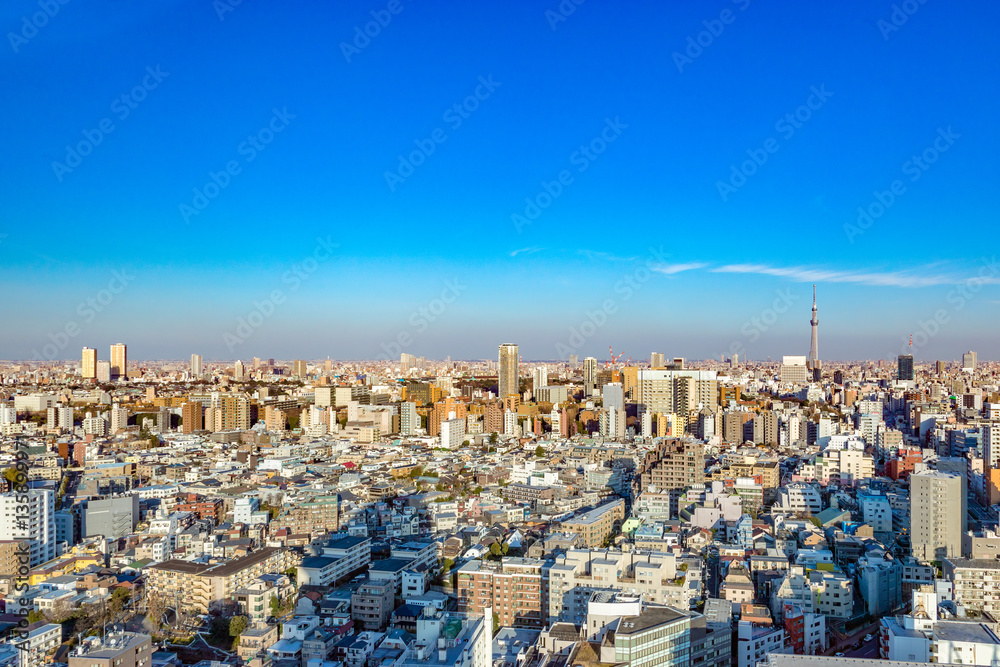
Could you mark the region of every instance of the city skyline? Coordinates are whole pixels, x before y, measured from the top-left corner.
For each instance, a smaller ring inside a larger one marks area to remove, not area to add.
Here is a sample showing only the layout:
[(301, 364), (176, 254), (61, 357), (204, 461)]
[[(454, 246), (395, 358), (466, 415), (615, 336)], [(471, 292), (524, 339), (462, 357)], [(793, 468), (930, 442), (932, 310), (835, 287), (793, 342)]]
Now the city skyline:
[[(21, 103), (10, 110), (11, 135), (0, 192), (8, 206), (0, 230), (0, 270), (6, 309), (18, 316), (0, 339), (0, 358), (27, 360), (71, 324), (81, 332), (58, 355), (74, 359), (77, 347), (128, 340), (144, 358), (183, 358), (196, 348), (213, 359), (257, 356), (377, 358), (401, 336), (411, 342), (403, 351), (431, 357), (490, 358), (482, 337), (517, 340), (530, 359), (600, 354), (609, 344), (632, 353), (668, 348), (691, 358), (716, 358), (739, 345), (753, 359), (808, 352), (801, 325), (814, 282), (823, 296), (823, 356), (829, 359), (891, 358), (927, 322), (938, 327), (917, 355), (950, 358), (960, 348), (977, 348), (984, 359), (1000, 359), (1000, 345), (989, 332), (998, 319), (1000, 267), (987, 245), (929, 242), (946, 230), (965, 230), (971, 239), (992, 224), (998, 198), (990, 176), (1000, 143), (993, 127), (1000, 54), (988, 31), (1000, 8), (980, 1), (957, 8), (930, 3), (896, 26), (892, 6), (771, 7), (741, 0), (713, 8), (640, 4), (628, 13), (590, 2), (569, 14), (528, 3), (463, 7), (442, 18), (434, 8), (407, 3), (369, 38), (360, 29), (385, 9), (343, 6), (273, 7), (243, 3), (225, 8), (179, 0), (112, 13), (104, 6), (70, 6), (25, 38), (17, 32), (38, 4), (19, 0), (0, 10), (13, 38), (3, 83)], [(592, 314), (608, 321), (581, 347), (569, 341)], [(755, 324), (782, 296), (795, 307), (764, 328)], [(261, 321), (244, 337), (236, 329), (252, 317)], [(114, 230), (115, 244), (93, 230)], [(247, 45), (273, 43), (267, 54)], [(46, 244), (31, 243), (45, 229)]]

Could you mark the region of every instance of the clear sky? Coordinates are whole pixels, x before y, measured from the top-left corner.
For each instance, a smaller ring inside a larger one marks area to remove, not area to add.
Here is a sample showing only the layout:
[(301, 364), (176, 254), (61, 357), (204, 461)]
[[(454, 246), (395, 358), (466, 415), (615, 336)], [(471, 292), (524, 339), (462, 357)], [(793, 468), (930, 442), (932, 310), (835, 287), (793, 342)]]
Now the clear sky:
[(989, 2), (819, 3), (708, 2), (432, 2), (428, 0), (349, 2), (7, 0), (0, 9), (5, 138), (0, 170), (1, 359), (76, 358), (85, 344), (107, 359), (109, 343), (126, 341), (132, 358), (318, 358), (363, 359), (403, 351), (435, 358), (491, 358), (500, 342), (517, 342), (527, 360), (617, 353), (646, 359), (652, 350), (695, 359), (738, 352), (756, 359), (808, 353), (811, 283), (818, 284), (822, 359), (889, 358), (915, 333), (918, 359), (956, 359), (968, 348), (998, 360), (997, 167), (998, 4)]

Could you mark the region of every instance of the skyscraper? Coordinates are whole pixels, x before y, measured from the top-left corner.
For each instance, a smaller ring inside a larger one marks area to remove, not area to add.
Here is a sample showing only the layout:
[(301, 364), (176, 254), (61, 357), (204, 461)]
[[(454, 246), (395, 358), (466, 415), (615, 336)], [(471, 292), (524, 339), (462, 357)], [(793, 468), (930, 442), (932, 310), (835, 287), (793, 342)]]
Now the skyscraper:
[(810, 322), (811, 326), (811, 339), (810, 350), (808, 360), (808, 365), (810, 369), (814, 369), (818, 367), (819, 358), (818, 349), (818, 312), (816, 298), (816, 286), (813, 284), (813, 296), (812, 317)]
[(518, 374), (519, 352), (518, 344), (500, 344), (499, 350), (498, 391), (498, 396), (502, 399), (511, 394), (519, 394), (519, 389)]
[(82, 361), (81, 376), (84, 378), (96, 378), (96, 349), (92, 348), (84, 347), (82, 351)]
[(307, 362), (304, 360), (294, 360), (292, 366), (292, 374), (301, 378), (306, 377), (307, 373)]
[(123, 380), (127, 379), (127, 349), (124, 343), (112, 344), (110, 350), (110, 360), (111, 380)]
[(241, 360), (237, 360), (234, 365), (234, 380), (241, 381), (245, 379), (245, 366)]
[(203, 369), (203, 360), (202, 355), (192, 354), (190, 364), (190, 372), (192, 376), (198, 377), (202, 375)]
[(914, 359), (912, 355), (899, 355), (897, 362), (897, 380), (902, 381), (913, 381), (915, 377), (914, 374)]
[(586, 357), (583, 363), (584, 387), (586, 396), (591, 396), (596, 394), (597, 378), (597, 360), (593, 357)]
[(650, 364), (651, 368), (657, 369), (665, 367), (665, 358), (663, 353), (652, 352), (650, 359)]

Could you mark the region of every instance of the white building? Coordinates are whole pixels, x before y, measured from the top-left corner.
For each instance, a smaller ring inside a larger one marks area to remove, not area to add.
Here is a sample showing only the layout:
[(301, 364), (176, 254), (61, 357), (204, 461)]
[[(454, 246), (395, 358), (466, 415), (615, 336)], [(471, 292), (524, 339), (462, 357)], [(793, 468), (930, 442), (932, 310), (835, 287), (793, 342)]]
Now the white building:
[(459, 418), (455, 418), (455, 413), (449, 413), (449, 419), (442, 420), (441, 424), (440, 439), (440, 447), (452, 450), (460, 448), (465, 438), (465, 419)]
[[(8, 493), (0, 494), (0, 540), (30, 539), (30, 568), (56, 558), (55, 501), (54, 493), (49, 490), (30, 490), (25, 493)], [(24, 502), (25, 494), (28, 500)]]

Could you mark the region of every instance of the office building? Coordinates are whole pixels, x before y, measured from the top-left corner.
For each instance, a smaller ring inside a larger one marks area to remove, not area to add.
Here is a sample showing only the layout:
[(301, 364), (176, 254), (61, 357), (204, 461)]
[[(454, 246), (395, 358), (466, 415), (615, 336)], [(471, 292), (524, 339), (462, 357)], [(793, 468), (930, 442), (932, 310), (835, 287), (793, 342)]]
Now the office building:
[(307, 370), (307, 362), (304, 360), (294, 360), (292, 364), (292, 375), (297, 377), (302, 378), (306, 377), (308, 373)]
[(803, 356), (784, 356), (782, 365), (779, 370), (779, 381), (785, 383), (806, 384), (809, 380), (809, 376), (807, 362), (807, 358)]
[(960, 517), (963, 508), (962, 497), (966, 492), (962, 485), (962, 477), (956, 474), (930, 470), (910, 475), (910, 509), (912, 552), (914, 557), (925, 562), (961, 557), (962, 539), (962, 522), (955, 518)]
[(110, 375), (111, 381), (123, 380), (127, 380), (127, 349), (124, 343), (112, 344), (110, 350)]
[(192, 354), (190, 361), (190, 372), (193, 377), (200, 377), (203, 372), (203, 360), (202, 355)]
[(97, 499), (90, 499), (87, 503), (83, 518), (83, 537), (104, 536), (114, 540), (132, 534), (140, 518), (139, 499), (138, 495), (123, 495)]
[(96, 379), (97, 375), (97, 368), (96, 349), (92, 348), (84, 347), (82, 351), (81, 376), (85, 379)]
[[(30, 544), (29, 568), (56, 558), (55, 506), (55, 493), (49, 490), (29, 490), (26, 494), (13, 492), (0, 494), (0, 540), (28, 540)], [(27, 502), (23, 501), (27, 494)]]
[(498, 398), (504, 399), (511, 394), (519, 395), (519, 382), (518, 378), (519, 358), (519, 349), (517, 344), (500, 344), (499, 349), (498, 386)]
[(973, 351), (970, 351), (963, 354), (962, 367), (964, 371), (975, 371), (977, 366), (977, 353)]
[(912, 382), (915, 378), (914, 371), (914, 359), (912, 355), (899, 355), (897, 361), (897, 380), (903, 382), (908, 381)]

